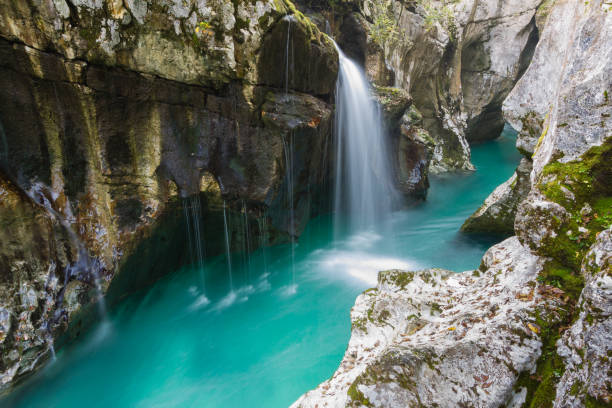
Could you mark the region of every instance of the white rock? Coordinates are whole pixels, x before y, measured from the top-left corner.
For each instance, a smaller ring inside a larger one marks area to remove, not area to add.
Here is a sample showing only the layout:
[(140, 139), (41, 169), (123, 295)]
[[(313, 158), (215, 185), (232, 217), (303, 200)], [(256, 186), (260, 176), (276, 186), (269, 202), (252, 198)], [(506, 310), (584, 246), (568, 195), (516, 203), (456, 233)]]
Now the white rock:
[(333, 377), (301, 397), (292, 407), (342, 407), (355, 403), (351, 396), (357, 391), (374, 406), (387, 407), (425, 406), (456, 407), (466, 403), (475, 407), (495, 407), (507, 403), (517, 404), (525, 397), (523, 392), (515, 393), (513, 387), (518, 373), (532, 370), (540, 352), (541, 343), (538, 336), (526, 326), (533, 322), (536, 305), (552, 301), (540, 297), (535, 279), (543, 262), (513, 237), (491, 248), (483, 257), (484, 271), (456, 273), (434, 269), (411, 273), (388, 271), (380, 273), (378, 287), (359, 296), (351, 312), (353, 327), (350, 342), (342, 362)]

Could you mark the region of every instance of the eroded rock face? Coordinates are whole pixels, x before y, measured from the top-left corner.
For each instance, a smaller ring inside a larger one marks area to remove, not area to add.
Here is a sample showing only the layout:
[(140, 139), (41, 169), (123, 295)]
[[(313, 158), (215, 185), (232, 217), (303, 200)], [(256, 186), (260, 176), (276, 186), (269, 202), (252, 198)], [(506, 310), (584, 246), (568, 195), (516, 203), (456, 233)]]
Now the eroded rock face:
[(517, 406), (524, 401), (525, 393), (515, 393), (514, 385), (519, 373), (533, 368), (540, 353), (541, 342), (535, 316), (536, 312), (554, 317), (551, 311), (563, 304), (562, 300), (545, 292), (536, 280), (543, 262), (513, 237), (491, 248), (484, 257), (480, 270), (457, 273), (435, 269), (417, 272), (388, 271), (380, 273), (378, 286), (359, 295), (351, 313), (352, 336), (340, 367), (333, 377), (295, 402), (294, 407), (316, 407), (373, 406), (380, 407), (429, 406), (452, 407), (465, 405), (484, 407)]
[(386, 17), (398, 22), (397, 31), (382, 43), (386, 62), (395, 74), (395, 85), (408, 90), (423, 117), (424, 127), (436, 142), (436, 149), (430, 169), (437, 172), (455, 169), (472, 169), (468, 142), (494, 139), (501, 133), (504, 123), (501, 111), (502, 103), (528, 64), (538, 37), (534, 16), (541, 0), (503, 2), (499, 4), (492, 2), (467, 0), (449, 4), (435, 1), (425, 3), (392, 1), (388, 8), (379, 6), (378, 2), (368, 1), (363, 3), (362, 12), (375, 28)]
[[(611, 35), (609, 12), (605, 12), (607, 5), (600, 1), (585, 4), (574, 1), (557, 1), (549, 11), (543, 31), (530, 66), (504, 103), (503, 109), (505, 118), (519, 133), (517, 146), (525, 155), (534, 155), (535, 175), (540, 173), (543, 166), (555, 156), (563, 155), (562, 162), (567, 162), (578, 157), (594, 144), (600, 144), (610, 128), (610, 87), (612, 51), (609, 46)], [(546, 137), (549, 132), (560, 136)]]
[(391, 156), (396, 182), (397, 189), (409, 199), (418, 198), (425, 198), (429, 187), (429, 166), (435, 146), (435, 142), (423, 128), (422, 115), (414, 106), (408, 93), (400, 88), (374, 86), (378, 102), (381, 107), (387, 136), (390, 138)]
[[(180, 1), (149, 0), (111, 1), (75, 1), (59, 0), (41, 3), (29, 1), (7, 1), (0, 18), (0, 31), (5, 38), (23, 43), (40, 50), (52, 50), (69, 59), (87, 60), (109, 66), (115, 66), (180, 82), (219, 88), (235, 79), (245, 80), (253, 84), (270, 73), (260, 72), (259, 67), (266, 67), (267, 61), (259, 61), (257, 56), (267, 33), (271, 30), (273, 37), (279, 21), (284, 15), (294, 15), (299, 22), (295, 27), (298, 32), (305, 33), (312, 42), (307, 49), (301, 47), (298, 59), (309, 53), (310, 61), (322, 77), (320, 81), (308, 82), (300, 76), (301, 83), (295, 83), (296, 89), (307, 92), (311, 86), (319, 86), (317, 94), (326, 94), (333, 88), (337, 61), (333, 48), (307, 20), (299, 17), (293, 5), (287, 1), (234, 2), (223, 0), (208, 2), (196, 0)], [(280, 64), (284, 61), (279, 59), (271, 63)], [(274, 44), (283, 50), (282, 44)]]
[[(2, 190), (8, 201), (3, 200), (0, 218), (5, 219), (7, 239), (0, 244), (0, 267), (3, 289), (0, 293), (0, 356), (1, 394), (47, 358), (53, 339), (57, 347), (83, 331), (96, 316), (91, 305), (106, 290), (111, 302), (186, 261), (183, 208), (205, 219), (204, 233), (218, 237), (224, 200), (231, 217), (246, 218), (251, 225), (252, 250), (258, 243), (263, 224), (271, 243), (299, 235), (307, 219), (321, 210), (329, 183), (332, 113), (328, 102), (335, 84), (339, 58), (332, 43), (289, 2), (173, 1), (150, 0), (110, 1), (54, 1), (50, 2), (7, 1), (0, 13), (0, 169)], [(287, 197), (288, 173), (294, 178), (294, 197)], [(209, 256), (221, 251), (216, 240), (209, 240)], [(245, 246), (240, 234), (234, 234), (233, 249)], [(289, 208), (294, 207), (295, 220), (288, 220)], [(176, 257), (160, 256), (162, 247)], [(292, 146), (289, 160), (285, 146)]]
[[(54, 330), (61, 326), (65, 326), (67, 316), (57, 312), (56, 301), (64, 292), (62, 278), (59, 272), (71, 267), (76, 262), (78, 248), (63, 225), (40, 204), (36, 202), (11, 181), (0, 173), (0, 263), (0, 391), (4, 390), (13, 380), (29, 372), (48, 356), (49, 351), (48, 344)], [(89, 271), (83, 271), (78, 278), (82, 285), (84, 292), (95, 292), (94, 277)]]

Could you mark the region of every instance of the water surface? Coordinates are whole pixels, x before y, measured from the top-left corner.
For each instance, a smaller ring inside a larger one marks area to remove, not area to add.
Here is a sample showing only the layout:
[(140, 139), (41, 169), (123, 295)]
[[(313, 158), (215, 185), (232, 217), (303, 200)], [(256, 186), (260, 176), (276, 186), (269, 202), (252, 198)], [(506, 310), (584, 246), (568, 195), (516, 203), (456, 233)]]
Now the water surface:
[[(259, 250), (252, 254), (250, 272), (238, 256), (233, 258), (235, 292), (230, 293), (225, 256), (206, 262), (206, 293), (201, 292), (200, 271), (190, 268), (175, 271), (144, 292), (133, 295), (111, 311), (108, 322), (100, 325), (76, 343), (60, 351), (55, 362), (49, 365), (0, 405), (12, 407), (78, 408), (113, 407), (285, 407), (332, 375), (341, 360), (350, 336), (349, 312), (358, 294), (375, 283), (377, 270), (395, 267), (415, 269), (435, 266), (460, 271), (476, 268), (491, 240), (475, 240), (458, 233), (458, 228), (495, 187), (510, 176), (519, 160), (514, 135), (506, 131), (498, 140), (473, 147), (472, 156), (477, 171), (469, 174), (457, 174), (434, 178), (426, 202), (394, 214), (388, 223), (377, 230), (350, 235), (340, 234), (334, 239), (331, 217), (324, 217), (311, 221), (295, 249), (295, 282), (293, 286), (290, 245)], [(205, 237), (220, 240), (224, 237)]]

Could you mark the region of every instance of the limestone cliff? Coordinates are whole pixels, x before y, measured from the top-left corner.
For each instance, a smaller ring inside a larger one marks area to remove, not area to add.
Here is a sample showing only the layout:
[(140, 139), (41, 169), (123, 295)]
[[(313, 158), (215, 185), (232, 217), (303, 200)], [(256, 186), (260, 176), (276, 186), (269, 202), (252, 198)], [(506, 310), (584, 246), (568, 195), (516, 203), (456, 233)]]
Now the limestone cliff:
[[(298, 235), (309, 217), (321, 210), (329, 178), (332, 110), (329, 103), (337, 75), (338, 57), (332, 42), (287, 1), (169, 1), (165, 0), (95, 1), (57, 0), (44, 2), (3, 0), (0, 5), (0, 294), (0, 393), (48, 359), (53, 341), (57, 347), (87, 328), (89, 319), (97, 318), (94, 304), (107, 289), (109, 303), (187, 261), (183, 212), (203, 217), (206, 249), (210, 256), (220, 252), (221, 210), (224, 199), (231, 214), (244, 212), (252, 228), (250, 249), (259, 244), (260, 225), (267, 225), (270, 243)], [(233, 248), (243, 247), (244, 233), (234, 233)], [(292, 198), (287, 195), (288, 174), (296, 187)]]
[(536, 18), (542, 0), (496, 2), (476, 0), (446, 1), (430, 0), (407, 1), (403, 0), (330, 2), (330, 7), (317, 0), (302, 0), (312, 9), (331, 21), (339, 44), (354, 58), (362, 61), (371, 79), (380, 85), (398, 87), (408, 91), (422, 116), (423, 126), (435, 142), (430, 169), (437, 172), (459, 169), (471, 170), (469, 143), (493, 139), (500, 135), (504, 124), (501, 108), (503, 101), (521, 76), (530, 61), (539, 34)]
[(454, 274), (436, 269), (417, 272), (381, 271), (378, 286), (360, 295), (352, 311), (352, 336), (344, 359), (334, 376), (295, 402), (296, 407), (368, 406), (391, 407), (415, 406), (538, 407), (602, 407), (611, 405), (612, 287), (610, 256), (612, 245), (612, 104), (608, 96), (612, 89), (612, 18), (609, 3), (562, 0), (546, 5), (545, 13), (539, 14), (536, 22), (542, 30), (531, 64), (504, 103), (504, 117), (521, 132), (516, 146), (527, 156), (522, 162), (523, 198), (513, 195), (512, 181), (499, 187), (480, 210), (494, 221), (513, 219), (515, 235), (488, 250), (477, 270)]

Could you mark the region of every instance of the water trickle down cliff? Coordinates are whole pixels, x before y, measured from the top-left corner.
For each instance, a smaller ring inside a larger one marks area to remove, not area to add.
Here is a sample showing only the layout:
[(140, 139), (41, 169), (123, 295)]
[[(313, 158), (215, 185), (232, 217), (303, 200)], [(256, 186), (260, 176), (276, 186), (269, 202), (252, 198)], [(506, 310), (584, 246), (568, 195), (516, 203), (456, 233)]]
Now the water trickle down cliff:
[[(79, 257), (66, 232), (49, 211), (23, 194), (38, 182), (49, 186), (49, 207), (62, 214), (73, 213), (72, 229), (84, 246), (87, 258), (102, 266), (101, 288), (111, 303), (190, 260), (188, 247), (193, 249), (193, 260), (224, 252), (224, 243), (202, 238), (223, 234), (222, 198), (227, 200), (227, 213), (239, 214), (244, 201), (248, 223), (265, 216), (267, 242), (280, 242), (301, 231), (307, 219), (324, 208), (329, 165), (322, 163), (331, 133), (331, 110), (328, 103), (336, 79), (337, 57), (333, 44), (288, 2), (220, 2), (209, 7), (163, 7), (155, 0), (116, 6), (115, 2), (97, 2), (68, 7), (63, 0), (49, 5), (9, 3), (0, 20), (0, 123), (0, 151), (3, 200), (0, 219), (21, 221), (3, 231), (21, 239), (3, 239), (0, 262), (2, 272), (0, 365), (1, 393), (44, 361), (48, 353), (48, 317), (56, 312), (59, 293), (66, 293), (61, 303), (70, 302), (67, 322), (50, 330), (57, 347), (79, 335), (96, 317), (94, 301), (98, 298), (95, 279), (72, 275), (65, 281), (63, 271)], [(295, 141), (293, 177), (311, 181), (309, 186), (294, 183), (295, 226), (290, 233), (285, 200), (282, 139), (290, 130)], [(259, 239), (241, 231), (242, 223), (231, 223), (232, 250), (255, 249)], [(286, 54), (284, 38), (290, 28), (294, 71), (289, 79), (282, 75)], [(22, 293), (30, 294), (28, 304), (13, 301)], [(52, 290), (36, 282), (54, 282)], [(196, 214), (200, 199), (202, 220)], [(34, 335), (42, 327), (44, 336)]]

